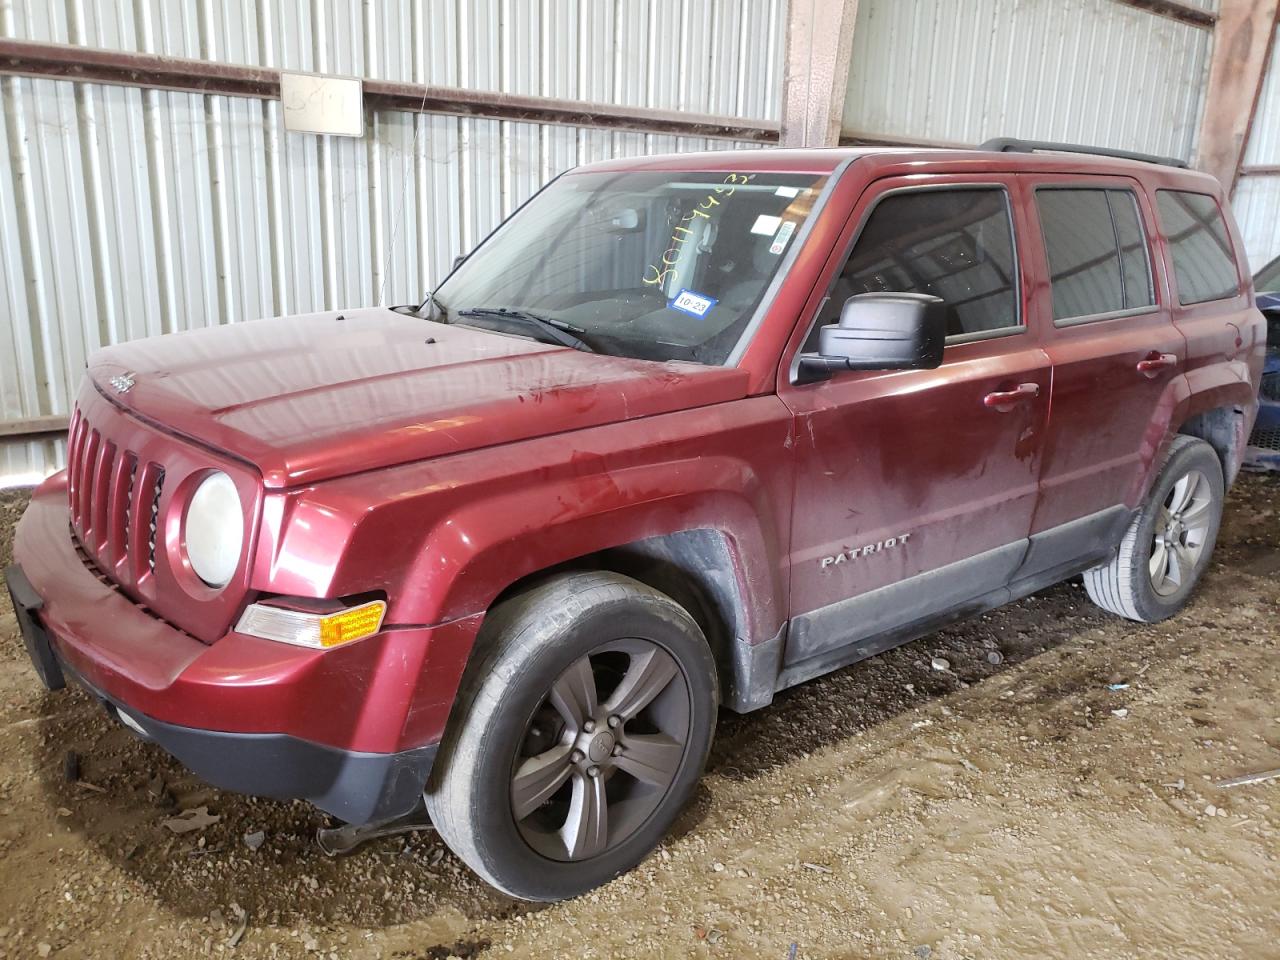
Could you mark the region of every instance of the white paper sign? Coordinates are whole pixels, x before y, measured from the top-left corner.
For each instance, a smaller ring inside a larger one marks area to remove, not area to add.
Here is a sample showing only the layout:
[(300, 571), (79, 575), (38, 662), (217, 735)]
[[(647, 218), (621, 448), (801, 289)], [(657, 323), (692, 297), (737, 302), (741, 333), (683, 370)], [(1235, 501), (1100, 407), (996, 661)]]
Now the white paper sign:
[(286, 131), (356, 137), (364, 137), (364, 117), (362, 83), (361, 79), (308, 74), (280, 72), (282, 110)]

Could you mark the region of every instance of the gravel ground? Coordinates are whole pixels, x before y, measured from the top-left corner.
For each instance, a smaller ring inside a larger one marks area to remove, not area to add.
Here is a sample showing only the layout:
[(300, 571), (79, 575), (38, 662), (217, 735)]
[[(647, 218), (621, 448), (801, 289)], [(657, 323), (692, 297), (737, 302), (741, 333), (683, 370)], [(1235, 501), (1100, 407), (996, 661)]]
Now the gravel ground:
[[(156, 749), (135, 741), (79, 692), (44, 694), (26, 663), (6, 597), (0, 607), (0, 957), (382, 957), (765, 957), (878, 957), (1280, 957), (1280, 780), (1234, 788), (1215, 787), (1219, 779), (1280, 766), (1280, 480), (1245, 476), (1232, 493), (1215, 563), (1189, 609), (1164, 625), (1143, 626), (1109, 617), (1092, 607), (1072, 582), (783, 694), (771, 708), (744, 718), (723, 714), (709, 774), (674, 834), (635, 872), (576, 902), (540, 907), (513, 902), (483, 887), (429, 832), (373, 842), (345, 859), (327, 860), (311, 840), (323, 817), (306, 806), (248, 799), (206, 787)], [(9, 562), (9, 531), (25, 503), (21, 495), (0, 493), (0, 561)], [(202, 808), (218, 819), (202, 829), (176, 835), (162, 824), (179, 812)], [(79, 783), (64, 776), (69, 751), (80, 756)]]

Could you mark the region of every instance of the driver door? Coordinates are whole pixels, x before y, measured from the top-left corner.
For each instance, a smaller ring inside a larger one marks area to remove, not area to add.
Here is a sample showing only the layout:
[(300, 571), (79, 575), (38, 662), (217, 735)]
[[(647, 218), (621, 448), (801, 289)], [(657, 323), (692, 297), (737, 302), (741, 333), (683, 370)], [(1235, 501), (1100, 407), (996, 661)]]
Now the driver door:
[[(1008, 582), (1025, 554), (1036, 498), (1050, 387), (1049, 360), (1026, 323), (1025, 296), (1014, 237), (1024, 232), (1014, 178), (996, 178), (935, 177), (880, 181), (859, 202), (828, 272), (815, 322), (794, 338), (778, 393), (797, 418), (796, 482), (791, 541), (791, 626), (784, 655), (783, 684), (794, 683), (910, 639), (961, 609), (1004, 602)], [(937, 370), (844, 372), (818, 383), (795, 384), (795, 352), (817, 350), (817, 328), (835, 321), (847, 297), (871, 291), (928, 293), (942, 298), (948, 305), (948, 334), (943, 363)]]

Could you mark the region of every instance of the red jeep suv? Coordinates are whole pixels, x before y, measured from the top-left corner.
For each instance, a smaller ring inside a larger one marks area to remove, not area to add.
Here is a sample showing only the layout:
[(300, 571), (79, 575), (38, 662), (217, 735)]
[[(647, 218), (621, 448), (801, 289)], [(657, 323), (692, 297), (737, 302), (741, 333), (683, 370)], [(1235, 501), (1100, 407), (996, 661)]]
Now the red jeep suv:
[(350, 824), (381, 823), (425, 807), (444, 841), (483, 878), (515, 897), (547, 901), (579, 894), (634, 866), (657, 845), (692, 792), (706, 761), (719, 706), (743, 712), (769, 705), (774, 693), (1078, 574), (1100, 607), (1148, 623), (1178, 612), (1204, 570), (1255, 413), (1266, 339), (1238, 234), (1218, 182), (1169, 160), (996, 140), (980, 150), (782, 149), (639, 158), (592, 164), (558, 177), (508, 219), (418, 307), (357, 309), (225, 326), (111, 347), (93, 357), (69, 431), (69, 468), (41, 485), (21, 522), (7, 579), (32, 662), (50, 689), (77, 680), (136, 734), (158, 744), (212, 784), (257, 795), (305, 799)]

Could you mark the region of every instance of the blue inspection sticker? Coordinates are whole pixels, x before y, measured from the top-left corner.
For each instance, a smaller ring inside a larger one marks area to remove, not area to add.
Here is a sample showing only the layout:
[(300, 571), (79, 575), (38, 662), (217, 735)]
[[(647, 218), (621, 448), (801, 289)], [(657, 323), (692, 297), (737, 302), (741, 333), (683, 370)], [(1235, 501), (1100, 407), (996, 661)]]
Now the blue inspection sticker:
[(702, 319), (717, 304), (719, 300), (683, 288), (669, 303), (669, 307)]

